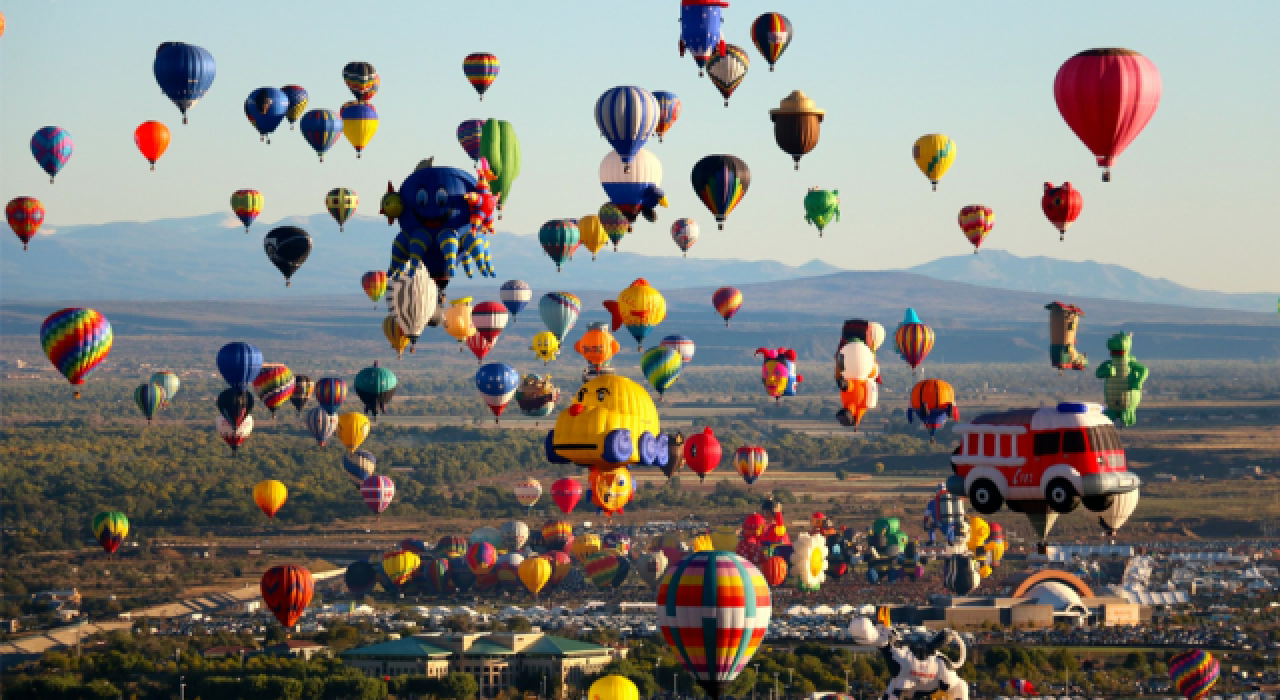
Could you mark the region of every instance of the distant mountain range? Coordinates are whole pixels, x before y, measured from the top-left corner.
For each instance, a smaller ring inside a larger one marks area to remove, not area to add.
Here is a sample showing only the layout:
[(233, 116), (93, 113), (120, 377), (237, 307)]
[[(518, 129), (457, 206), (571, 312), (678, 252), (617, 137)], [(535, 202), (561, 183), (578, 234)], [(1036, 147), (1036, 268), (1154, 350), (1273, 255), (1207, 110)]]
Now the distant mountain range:
[[(140, 223), (125, 222), (60, 228), (54, 235), (40, 235), (24, 253), (15, 237), (5, 236), (0, 244), (0, 298), (7, 300), (187, 300), (275, 299), (342, 294), (357, 288), (358, 276), (369, 269), (386, 269), (393, 232), (380, 217), (359, 217), (347, 223), (343, 234), (326, 214), (265, 224), (259, 221), (248, 235), (229, 213)], [(1042, 293), (1065, 299), (1083, 297), (1201, 308), (1274, 313), (1276, 297), (1269, 294), (1229, 294), (1191, 289), (1166, 280), (1149, 278), (1121, 266), (1091, 262), (1071, 262), (1042, 257), (1021, 258), (1000, 250), (985, 250), (978, 254), (943, 258), (903, 271), (912, 275), (991, 288)], [(641, 270), (652, 284), (663, 290), (807, 279), (841, 272), (841, 268), (816, 260), (796, 267), (769, 261), (661, 258), (673, 264), (656, 264), (651, 256), (602, 249), (594, 263), (584, 248), (558, 274), (534, 237), (502, 233), (490, 239), (499, 281), (522, 278), (536, 289), (617, 290)], [(263, 252), (262, 238), (274, 225), (295, 224), (311, 232), (316, 248), (288, 289)], [(493, 284), (478, 277), (467, 279), (460, 271), (454, 287), (485, 290)]]

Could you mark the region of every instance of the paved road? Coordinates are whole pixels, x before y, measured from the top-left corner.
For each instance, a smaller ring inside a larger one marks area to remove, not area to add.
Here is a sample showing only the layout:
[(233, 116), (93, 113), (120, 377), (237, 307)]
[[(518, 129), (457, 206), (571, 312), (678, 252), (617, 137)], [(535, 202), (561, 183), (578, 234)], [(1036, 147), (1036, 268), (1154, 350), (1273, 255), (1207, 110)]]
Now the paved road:
[[(132, 628), (133, 620), (110, 620), (40, 631), (0, 645), (0, 659), (4, 659), (3, 665), (36, 657), (51, 649), (75, 646), (79, 640), (96, 633)], [(262, 598), (260, 589), (254, 585), (210, 594), (200, 597), (129, 612), (134, 620), (142, 618), (165, 619), (184, 616), (197, 612), (207, 613), (239, 603)], [(315, 581), (322, 581), (343, 575), (343, 568), (312, 575)]]

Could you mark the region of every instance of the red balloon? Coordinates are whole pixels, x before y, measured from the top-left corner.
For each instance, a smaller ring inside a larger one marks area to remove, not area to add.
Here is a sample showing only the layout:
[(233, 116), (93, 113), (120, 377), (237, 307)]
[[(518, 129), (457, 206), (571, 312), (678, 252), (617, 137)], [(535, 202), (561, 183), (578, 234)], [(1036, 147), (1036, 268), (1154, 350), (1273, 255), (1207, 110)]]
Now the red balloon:
[(758, 566), (762, 566), (766, 558), (764, 555), (765, 551), (763, 546), (757, 537), (751, 536), (749, 537), (744, 537), (740, 540), (736, 549), (736, 553), (743, 558)]
[(1150, 121), (1158, 106), (1162, 89), (1161, 77), (1154, 64), (1138, 52), (1121, 48), (1103, 48), (1081, 52), (1064, 63), (1060, 68), (1054, 81), (1054, 95), (1060, 112), (1067, 124), (1096, 157), (1098, 165), (1104, 168), (1102, 181), (1110, 182), (1110, 170), (1115, 158), (1121, 154)]
[(136, 144), (140, 152), (151, 164), (151, 170), (155, 170), (155, 163), (166, 151), (170, 142), (170, 131), (163, 123), (156, 121), (147, 121), (138, 126), (134, 135)]
[(261, 580), (261, 591), (264, 602), (284, 627), (292, 627), (302, 615), (312, 598), (314, 591), (314, 582), (311, 573), (304, 567), (293, 565), (284, 565), (274, 567), (265, 572)]
[(552, 574), (550, 579), (548, 580), (547, 585), (552, 586), (558, 585), (566, 579), (572, 567), (573, 559), (569, 554), (563, 551), (552, 551), (545, 555), (550, 561), (552, 565)]
[(476, 357), (478, 362), (482, 362), (497, 341), (486, 338), (478, 332), (467, 337), (465, 341), (466, 346), (471, 350)]
[(45, 209), (40, 201), (33, 197), (21, 196), (12, 200), (7, 204), (5, 213), (7, 221), (14, 233), (22, 241), (25, 251), (29, 242), (36, 234), (43, 223), (46, 215)]
[(788, 571), (788, 566), (786, 561), (780, 556), (770, 556), (764, 562), (761, 568), (761, 572), (770, 586), (776, 586), (780, 585), (785, 581)]
[(1060, 241), (1064, 240), (1066, 230), (1078, 217), (1082, 209), (1083, 201), (1081, 194), (1069, 182), (1065, 182), (1059, 187), (1054, 187), (1052, 183), (1046, 182), (1044, 186), (1044, 194), (1042, 198), (1042, 209), (1049, 220), (1060, 232)]
[(760, 513), (753, 513), (744, 519), (742, 530), (744, 537), (759, 537), (762, 533), (766, 525), (766, 520)]
[(720, 444), (713, 434), (712, 428), (707, 426), (702, 433), (696, 434), (686, 439), (683, 448), (683, 452), (686, 464), (704, 481), (706, 475), (718, 467), (722, 458), (722, 449)]
[(573, 478), (563, 478), (554, 482), (551, 489), (552, 499), (565, 515), (571, 513), (583, 496), (583, 486)]

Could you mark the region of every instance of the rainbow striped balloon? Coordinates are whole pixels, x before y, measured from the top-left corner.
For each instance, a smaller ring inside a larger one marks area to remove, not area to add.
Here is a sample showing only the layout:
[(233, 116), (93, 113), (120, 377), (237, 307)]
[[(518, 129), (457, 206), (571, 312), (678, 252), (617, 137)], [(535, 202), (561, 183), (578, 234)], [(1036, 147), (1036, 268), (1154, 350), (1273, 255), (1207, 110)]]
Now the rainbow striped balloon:
[(480, 151), (482, 140), (482, 133), (485, 122), (479, 119), (470, 119), (460, 123), (456, 131), (457, 140), (469, 157), (474, 161), (479, 161), (481, 155)]
[(1209, 695), (1211, 689), (1219, 678), (1220, 670), (1219, 662), (1206, 651), (1195, 649), (1176, 654), (1169, 662), (1169, 673), (1176, 689), (1190, 700), (1201, 700)]
[(914, 309), (908, 308), (903, 321), (897, 328), (894, 334), (895, 350), (912, 369), (913, 373), (923, 362), (931, 351), (935, 341), (935, 332), (920, 320)]
[(99, 513), (92, 519), (92, 529), (96, 538), (107, 553), (114, 553), (127, 535), (129, 530), (129, 523), (127, 518), (123, 513), (113, 511)]
[(488, 542), (477, 542), (470, 545), (465, 557), (468, 568), (478, 576), (488, 574), (496, 565), (498, 556), (496, 548)]
[(614, 246), (614, 250), (617, 251), (617, 246), (630, 229), (630, 223), (623, 212), (611, 202), (607, 202), (598, 209), (598, 218), (607, 235)]
[(602, 589), (608, 587), (618, 588), (625, 581), (630, 571), (630, 560), (617, 554), (615, 550), (603, 550), (603, 551), (589, 555), (585, 564), (586, 575), (597, 587)]
[(725, 220), (746, 194), (751, 182), (751, 173), (746, 163), (735, 156), (723, 154), (707, 155), (695, 165), (690, 176), (695, 193), (717, 220), (719, 229), (723, 229)]
[(975, 254), (993, 228), (995, 219), (994, 212), (990, 207), (979, 205), (970, 205), (962, 208), (958, 216), (958, 223), (964, 235), (974, 247)]
[(720, 551), (705, 551), (691, 554), (669, 568), (659, 586), (657, 598), (658, 623), (666, 643), (677, 651), (686, 668), (713, 700), (717, 700), (753, 657), (761, 644), (771, 616), (771, 594), (764, 577), (754, 565), (736, 554)]
[(732, 287), (723, 287), (718, 289), (713, 293), (712, 302), (717, 311), (726, 322), (728, 328), (730, 319), (736, 314), (742, 305), (743, 301), (743, 295), (739, 289)]
[(488, 53), (473, 53), (464, 58), (463, 69), (465, 76), (479, 95), (481, 102), (488, 88), (493, 84), (497, 77), (500, 69), (499, 59), (495, 55)]
[[(53, 365), (75, 386), (82, 385), (88, 377), (107, 358), (113, 343), (113, 331), (107, 319), (97, 311), (85, 308), (65, 308), (47, 316), (40, 329), (41, 344), (46, 355)], [(74, 397), (79, 398), (81, 393), (77, 390)]]
[(277, 363), (265, 363), (253, 381), (253, 387), (259, 398), (266, 406), (274, 416), (275, 411), (291, 399), (295, 388), (295, 377), (291, 370), (283, 364)]
[(768, 467), (768, 454), (765, 448), (757, 446), (744, 446), (736, 449), (734, 461), (736, 469), (748, 485), (753, 485)]
[(348, 390), (344, 379), (329, 377), (331, 378), (323, 378), (316, 383), (314, 395), (317, 402), (323, 410), (331, 416), (335, 414), (345, 400)]
[(373, 270), (365, 273), (361, 279), (361, 284), (366, 294), (375, 304), (382, 299), (387, 290), (388, 282), (388, 278), (386, 272), (381, 270)]

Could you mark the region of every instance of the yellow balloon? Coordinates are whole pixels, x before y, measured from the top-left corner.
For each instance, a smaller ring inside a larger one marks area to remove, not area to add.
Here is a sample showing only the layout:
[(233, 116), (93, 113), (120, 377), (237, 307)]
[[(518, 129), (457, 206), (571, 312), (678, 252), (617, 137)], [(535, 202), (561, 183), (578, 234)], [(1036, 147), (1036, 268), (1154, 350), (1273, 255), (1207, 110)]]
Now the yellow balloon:
[(936, 191), (938, 182), (948, 170), (954, 161), (956, 154), (956, 145), (946, 134), (927, 134), (918, 138), (913, 147), (913, 157), (920, 170), (928, 177)]
[(536, 596), (552, 577), (553, 565), (544, 557), (530, 557), (523, 560), (517, 570), (519, 579), (532, 594)]
[[(379, 124), (379, 120), (376, 113), (360, 118), (343, 118), (343, 134), (357, 151), (358, 156), (371, 141), (377, 131)], [(361, 106), (359, 102), (349, 101), (342, 106)], [(365, 108), (373, 106), (368, 104)]]
[(592, 253), (594, 262), (596, 253), (610, 241), (607, 234), (597, 215), (588, 215), (579, 219), (578, 227), (580, 234), (580, 242)]
[[(552, 436), (552, 447), (557, 455), (578, 465), (595, 469), (611, 469), (617, 466), (639, 462), (641, 450), (639, 442), (644, 432), (655, 436), (661, 434), (660, 418), (649, 392), (629, 378), (617, 374), (599, 376), (585, 383), (574, 396), (573, 403), (559, 413)], [(630, 430), (631, 450), (628, 457), (619, 462), (619, 456), (609, 443), (610, 436), (623, 429)]]
[(589, 556), (602, 550), (602, 542), (600, 536), (590, 533), (576, 537), (571, 546), (571, 553), (584, 567)]
[(628, 678), (618, 675), (610, 675), (597, 680), (589, 689), (588, 700), (639, 700), (639, 691), (636, 685)]
[(408, 347), (410, 343), (409, 339), (403, 332), (393, 316), (389, 314), (384, 320), (382, 326), (384, 334), (392, 349), (396, 352), (398, 357), (402, 357), (403, 350)]
[(446, 333), (461, 343), (477, 332), (472, 319), (472, 297), (465, 297), (458, 299), (452, 300), (449, 308), (443, 312), (443, 326)]
[(547, 363), (556, 359), (561, 344), (555, 334), (549, 331), (543, 331), (534, 335), (532, 339), (531, 348), (537, 358)]
[(986, 578), (991, 576), (992, 570), (990, 566), (984, 564), (981, 567), (979, 572), (982, 577)]
[(639, 344), (650, 330), (665, 319), (667, 308), (663, 295), (643, 278), (638, 278), (628, 287), (618, 294), (616, 301), (604, 301), (604, 306), (610, 311), (614, 329), (625, 325)]
[(421, 559), (416, 553), (406, 550), (398, 550), (384, 555), (382, 565), (385, 575), (396, 585), (401, 585), (408, 581), (421, 565)]
[(702, 534), (693, 538), (691, 545), (694, 552), (711, 551), (715, 549), (715, 548), (710, 535), (706, 534)]
[(357, 449), (367, 437), (370, 431), (370, 421), (363, 413), (349, 412), (339, 416), (338, 421), (337, 434), (340, 440), (349, 452)]
[(277, 480), (265, 480), (255, 485), (253, 492), (254, 501), (268, 518), (273, 518), (287, 500), (287, 489), (284, 483)]
[(975, 515), (969, 517), (969, 536), (967, 545), (970, 550), (976, 553), (983, 546), (990, 535), (991, 529), (989, 524), (979, 516)]

